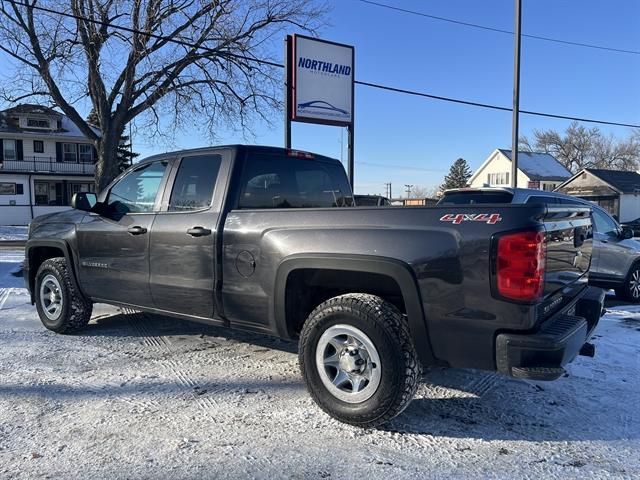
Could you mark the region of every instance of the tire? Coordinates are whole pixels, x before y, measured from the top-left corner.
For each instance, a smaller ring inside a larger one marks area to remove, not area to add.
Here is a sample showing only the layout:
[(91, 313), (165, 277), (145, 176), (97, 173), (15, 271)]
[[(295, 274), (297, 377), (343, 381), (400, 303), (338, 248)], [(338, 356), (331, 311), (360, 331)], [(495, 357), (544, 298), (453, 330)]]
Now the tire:
[(76, 332), (86, 326), (91, 318), (92, 308), (92, 303), (85, 300), (76, 288), (67, 263), (66, 259), (61, 257), (46, 259), (37, 271), (35, 282), (35, 301), (37, 310), (42, 323), (48, 329), (58, 333), (64, 334)]
[(635, 303), (640, 302), (640, 263), (636, 263), (631, 268), (628, 273), (623, 286), (615, 289), (616, 297), (619, 299)]
[(388, 422), (402, 412), (414, 397), (422, 372), (421, 367), (405, 318), (395, 306), (374, 295), (353, 293), (332, 298), (319, 305), (309, 316), (302, 330), (299, 342), (299, 360), (301, 371), (311, 396), (321, 409), (339, 421), (356, 426), (367, 428), (379, 426)]

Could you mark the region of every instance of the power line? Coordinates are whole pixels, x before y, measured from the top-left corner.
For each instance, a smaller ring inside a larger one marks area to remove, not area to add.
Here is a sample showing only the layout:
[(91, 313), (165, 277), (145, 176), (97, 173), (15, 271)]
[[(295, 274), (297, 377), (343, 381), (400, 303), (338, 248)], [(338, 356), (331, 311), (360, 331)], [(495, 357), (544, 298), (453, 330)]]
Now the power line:
[[(377, 84), (356, 80), (355, 83), (362, 85), (384, 90), (428, 98), (438, 100), (454, 103), (502, 111), (511, 112), (512, 108), (496, 105), (464, 100), (448, 97), (435, 95), (422, 92)], [(523, 114), (560, 119), (571, 120), (588, 123), (593, 123), (616, 126), (635, 128), (640, 128), (640, 124), (634, 124), (601, 120), (571, 116), (532, 111), (524, 110), (520, 109), (520, 113)]]
[[(14, 0), (8, 0), (10, 3), (74, 19), (109, 27), (114, 29), (143, 35), (168, 42), (212, 52), (220, 55), (279, 68), (284, 68), (283, 64), (257, 58), (225, 52), (221, 52), (207, 46), (197, 46), (192, 43), (162, 35), (156, 34), (93, 19), (36, 5), (32, 5)], [(364, 81), (354, 80), (355, 84), (388, 91), (416, 96), (465, 105), (502, 111), (511, 112), (511, 108), (497, 105), (465, 100), (395, 87)], [(598, 124), (634, 128), (640, 128), (640, 124), (635, 124), (594, 119), (524, 110), (520, 110), (521, 114)], [(356, 0), (371, 3), (369, 0)]]
[[(450, 23), (473, 28), (505, 34), (514, 35), (513, 31), (488, 26), (474, 23), (461, 21), (453, 19), (424, 13), (370, 0), (354, 0), (362, 3), (417, 16), (428, 18), (434, 20)], [(602, 50), (628, 54), (640, 55), (640, 51), (624, 49), (580, 42), (566, 40), (543, 36), (524, 33), (520, 36), (534, 39), (575, 46)]]
[(442, 169), (437, 169), (425, 168), (409, 166), (397, 165), (385, 163), (385, 164), (369, 162), (367, 161), (356, 161), (357, 164), (383, 168), (394, 168), (408, 170), (423, 172), (442, 172)]

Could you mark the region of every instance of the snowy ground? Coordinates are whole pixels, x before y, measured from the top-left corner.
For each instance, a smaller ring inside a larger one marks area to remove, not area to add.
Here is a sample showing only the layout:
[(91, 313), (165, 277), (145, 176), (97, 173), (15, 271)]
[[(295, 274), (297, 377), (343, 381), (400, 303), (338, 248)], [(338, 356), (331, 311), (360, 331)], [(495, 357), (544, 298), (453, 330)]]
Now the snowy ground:
[(550, 384), (519, 381), (484, 372), (456, 370), (433, 370), (426, 373), (417, 397), (404, 414), (384, 429), (365, 431), (338, 423), (320, 411), (308, 397), (298, 371), (294, 345), (258, 335), (233, 332), (104, 306), (96, 308), (92, 323), (81, 335), (59, 336), (43, 329), (20, 278), (12, 275), (21, 260), (21, 251), (0, 250), (0, 478), (240, 478), (479, 478), (640, 478), (640, 307), (617, 306), (601, 322), (594, 339), (598, 351), (595, 359), (579, 358), (570, 367), (568, 376)]
[(28, 226), (0, 226), (0, 241), (13, 240), (26, 240), (28, 232)]

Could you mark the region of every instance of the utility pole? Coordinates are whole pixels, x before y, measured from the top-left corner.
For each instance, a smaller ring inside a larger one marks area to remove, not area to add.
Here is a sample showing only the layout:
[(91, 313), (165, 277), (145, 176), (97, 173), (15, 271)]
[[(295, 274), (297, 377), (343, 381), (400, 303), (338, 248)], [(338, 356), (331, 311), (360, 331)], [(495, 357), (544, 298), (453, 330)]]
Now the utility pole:
[(513, 188), (517, 188), (518, 156), (519, 118), (520, 72), (521, 42), (521, 8), (522, 0), (515, 0), (515, 33), (514, 38), (515, 42), (514, 47), (514, 76), (513, 99), (512, 140), (511, 163), (511, 184)]
[(411, 190), (414, 185), (412, 184), (405, 184), (406, 190), (407, 198), (411, 198), (410, 197)]

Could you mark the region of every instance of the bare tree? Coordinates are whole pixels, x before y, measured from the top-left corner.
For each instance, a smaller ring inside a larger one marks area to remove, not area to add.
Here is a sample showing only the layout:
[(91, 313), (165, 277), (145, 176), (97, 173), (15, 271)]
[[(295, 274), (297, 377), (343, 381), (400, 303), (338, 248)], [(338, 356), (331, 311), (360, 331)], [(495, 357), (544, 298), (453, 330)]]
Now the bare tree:
[[(36, 97), (60, 108), (95, 145), (97, 150), (96, 181), (98, 189), (104, 188), (118, 173), (117, 149), (126, 125), (136, 117), (138, 129), (145, 128), (150, 136), (165, 130), (200, 125), (212, 137), (220, 126), (244, 129), (256, 115), (268, 121), (275, 108), (281, 105), (282, 73), (272, 66), (251, 61), (258, 58), (270, 60), (270, 52), (279, 51), (283, 32), (290, 28), (312, 31), (319, 26), (326, 7), (311, 0), (68, 0), (62, 1), (34, 0), (0, 0), (0, 49), (13, 58), (18, 66), (6, 79), (10, 81), (2, 91), (4, 101), (17, 102), (30, 97)], [(88, 97), (96, 115), (100, 133), (91, 128), (77, 108)], [(41, 7), (73, 14), (75, 18), (41, 10)]]
[(611, 135), (607, 136), (598, 127), (586, 128), (573, 121), (563, 134), (553, 130), (534, 130), (532, 139), (523, 136), (519, 142), (519, 149), (526, 151), (539, 151), (551, 154), (570, 171), (574, 173), (584, 168), (592, 168), (626, 170), (637, 170), (640, 165), (640, 132), (636, 131), (626, 138), (621, 140)]
[(420, 199), (429, 198), (436, 198), (439, 187), (436, 186), (428, 187), (418, 185), (414, 185), (410, 191), (409, 198), (422, 198)]

